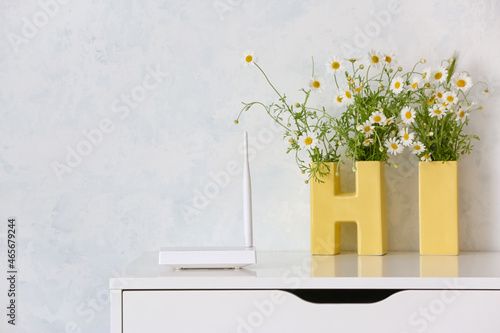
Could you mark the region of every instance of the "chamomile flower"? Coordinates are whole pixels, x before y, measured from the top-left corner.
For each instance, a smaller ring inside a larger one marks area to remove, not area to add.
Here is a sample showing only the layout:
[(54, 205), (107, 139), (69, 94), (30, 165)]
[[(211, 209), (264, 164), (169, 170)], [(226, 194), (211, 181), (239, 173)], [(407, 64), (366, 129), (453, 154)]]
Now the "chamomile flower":
[(369, 146), (373, 141), (374, 140), (370, 137), (367, 137), (363, 143), (364, 146)]
[(456, 121), (460, 123), (465, 121), (469, 115), (469, 114), (470, 113), (463, 109), (460, 109), (456, 114)]
[(432, 161), (431, 154), (430, 152), (425, 154), (421, 157), (421, 161), (430, 162)]
[(339, 92), (342, 94), (343, 100), (342, 98), (343, 105), (349, 105), (354, 103), (354, 98), (349, 88), (345, 87)]
[(432, 80), (439, 82), (445, 82), (446, 79), (448, 74), (446, 67), (442, 66), (439, 69), (435, 70), (432, 74)]
[(427, 68), (423, 70), (422, 74), (422, 78), (423, 82), (428, 82), (431, 78), (431, 68)]
[(477, 102), (475, 101), (473, 101), (467, 105), (467, 111), (469, 111), (477, 109)]
[(410, 133), (408, 128), (407, 127), (400, 129), (399, 136), (401, 137), (401, 141), (404, 146), (408, 146), (412, 145), (415, 133)]
[(394, 122), (395, 117), (393, 116), (394, 117), (387, 118), (387, 119), (384, 124), (387, 125), (388, 125)]
[(375, 68), (379, 68), (382, 64), (384, 60), (385, 57), (379, 52), (374, 50), (371, 50), (368, 55), (368, 60), (369, 64), (375, 67)]
[(429, 109), (429, 113), (431, 117), (435, 117), (440, 120), (445, 114), (445, 110), (438, 105), (434, 105), (433, 107)]
[(445, 89), (441, 87), (437, 89), (435, 93), (436, 97), (439, 101), (442, 101), (445, 93), (446, 93)]
[(383, 62), (388, 69), (396, 67), (397, 61), (395, 57), (395, 53), (391, 51), (391, 52), (383, 54)]
[(394, 78), (392, 82), (391, 83), (391, 89), (393, 92), (393, 93), (397, 95), (398, 94), (402, 91), (404, 84), (402, 77), (398, 76), (399, 77)]
[(372, 113), (372, 114), (369, 118), (370, 121), (373, 125), (373, 123), (377, 123), (380, 125), (384, 125), (387, 119), (385, 115), (381, 112), (380, 111), (376, 111)]
[(414, 122), (415, 118), (415, 114), (416, 114), (414, 109), (407, 106), (405, 106), (401, 111), (400, 115), (403, 122), (403, 124), (408, 125), (412, 124)]
[(462, 73), (458, 74), (454, 74), (452, 78), (451, 79), (452, 87), (457, 90), (461, 90), (464, 92), (466, 92), (471, 88), (472, 84), (472, 80), (470, 77), (467, 73)]
[(444, 93), (443, 95), (443, 99), (445, 103), (452, 105), (456, 103), (457, 103), (458, 99), (457, 100), (457, 95), (453, 92), (447, 91), (449, 92)]
[(342, 93), (340, 92), (338, 92), (334, 101), (337, 106), (343, 106), (344, 104), (344, 97)]
[(298, 138), (299, 144), (301, 148), (312, 149), (313, 149), (317, 146), (318, 142), (316, 134), (313, 132), (311, 133), (306, 133), (302, 136)]
[(418, 142), (414, 143), (411, 148), (412, 150), (412, 154), (418, 155), (424, 152), (426, 148), (419, 140)]
[(344, 66), (344, 61), (337, 57), (331, 57), (326, 64), (328, 74), (329, 73), (335, 75), (338, 73), (341, 73)]
[(389, 139), (385, 142), (385, 146), (387, 147), (389, 153), (396, 155), (402, 153), (404, 149), (404, 147), (399, 140), (395, 137)]
[(367, 120), (360, 126), (358, 125), (357, 127), (358, 131), (359, 131), (365, 134), (366, 137), (368, 137), (372, 134), (374, 129), (372, 126), (372, 125), (369, 120)]
[(243, 57), (241, 61), (247, 66), (249, 67), (255, 63), (256, 63), (258, 59), (255, 55), (253, 51), (249, 50), (247, 50), (246, 52), (245, 50)]
[(421, 78), (419, 76), (415, 76), (412, 78), (412, 82), (410, 86), (410, 89), (415, 90), (419, 88), (420, 88)]
[(309, 85), (312, 91), (323, 91), (324, 85), (323, 79), (317, 76), (315, 76), (310, 80)]

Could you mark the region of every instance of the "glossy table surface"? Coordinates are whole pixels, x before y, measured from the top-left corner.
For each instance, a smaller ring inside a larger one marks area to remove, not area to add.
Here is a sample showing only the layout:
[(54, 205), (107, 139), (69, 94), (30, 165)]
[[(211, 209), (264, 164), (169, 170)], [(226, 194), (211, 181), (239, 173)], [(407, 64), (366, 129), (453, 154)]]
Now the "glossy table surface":
[(238, 270), (229, 269), (219, 270), (210, 269), (177, 271), (167, 266), (158, 264), (158, 252), (149, 252), (143, 254), (110, 280), (110, 289), (119, 290), (234, 289), (395, 289), (461, 289), (500, 290), (500, 252), (465, 252), (457, 256), (421, 256), (415, 252), (391, 252), (384, 256), (359, 256), (355, 254), (341, 254), (334, 256), (313, 256), (307, 252), (257, 251), (257, 264)]

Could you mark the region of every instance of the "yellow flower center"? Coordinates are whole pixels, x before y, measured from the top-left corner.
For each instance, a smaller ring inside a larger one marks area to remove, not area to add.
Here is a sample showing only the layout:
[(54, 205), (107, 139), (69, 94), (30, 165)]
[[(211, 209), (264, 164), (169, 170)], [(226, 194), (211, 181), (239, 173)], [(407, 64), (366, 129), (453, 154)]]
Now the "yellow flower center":
[(381, 116), (377, 115), (374, 117), (374, 121), (376, 122), (380, 122), (382, 120)]
[(252, 62), (253, 58), (253, 56), (251, 55), (247, 55), (245, 59), (246, 62), (248, 63)]
[(340, 68), (340, 66), (339, 62), (336, 62), (336, 61), (332, 63), (332, 68), (335, 69), (335, 70)]
[(306, 145), (311, 145), (313, 141), (311, 137), (307, 137), (304, 142), (305, 142)]
[(435, 109), (434, 112), (436, 114), (440, 114), (443, 112), (439, 109)]
[(404, 139), (406, 140), (410, 140), (408, 139), (410, 138), (408, 133), (405, 133), (404, 135)]
[(385, 59), (386, 62), (391, 63), (392, 62), (392, 58), (390, 56), (386, 56)]
[(418, 151), (421, 149), (421, 146), (417, 145), (416, 146), (415, 144), (414, 149)]
[(459, 116), (460, 118), (464, 118), (465, 114), (465, 111), (461, 110), (463, 111), (460, 111)]
[(427, 154), (425, 154), (424, 157), (426, 159), (430, 159), (430, 156)]
[(434, 77), (437, 81), (438, 80), (441, 79), (443, 74), (440, 72), (439, 72), (435, 74)]
[(371, 129), (371, 127), (369, 126), (365, 126), (364, 129), (365, 132), (369, 132)]
[(447, 97), (447, 101), (449, 102), (453, 102), (454, 98), (452, 95), (451, 95)]
[(372, 62), (376, 64), (377, 63), (379, 63), (379, 57), (375, 55), (371, 57), (372, 61)]
[(462, 87), (462, 88), (465, 87), (466, 83), (466, 81), (462, 79), (461, 79), (457, 81), (457, 86)]
[(361, 90), (361, 88), (359, 87), (354, 90), (359, 93)]
[(407, 111), (405, 114), (405, 118), (407, 119), (411, 119), (412, 117), (412, 115), (410, 111)]
[(345, 92), (346, 97), (350, 99), (352, 96), (350, 92), (348, 91)]
[(412, 85), (412, 87), (413, 89), (417, 88), (418, 84), (418, 82), (414, 82)]
[(438, 98), (442, 98), (443, 96), (444, 95), (440, 92), (437, 92), (437, 96)]
[(423, 80), (424, 79), (427, 77), (428, 73), (426, 72), (424, 72), (422, 76)]
[(400, 88), (401, 84), (399, 81), (395, 83), (395, 88), (398, 89)]
[(340, 96), (338, 96), (337, 99), (338, 102), (341, 103), (342, 103), (342, 99), (344, 99)]
[(391, 143), (391, 147), (392, 149), (397, 150), (398, 149), (398, 145), (394, 143)]
[(314, 82), (313, 80), (312, 86), (315, 88), (319, 88), (320, 86), (320, 82), (316, 80)]

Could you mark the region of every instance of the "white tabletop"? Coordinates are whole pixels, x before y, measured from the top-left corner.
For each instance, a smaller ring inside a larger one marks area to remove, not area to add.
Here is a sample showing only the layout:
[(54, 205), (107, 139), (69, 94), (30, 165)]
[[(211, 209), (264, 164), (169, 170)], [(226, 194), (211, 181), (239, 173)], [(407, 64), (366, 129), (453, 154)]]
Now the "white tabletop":
[(472, 252), (462, 253), (458, 256), (422, 256), (414, 252), (392, 252), (384, 256), (359, 256), (355, 254), (342, 254), (334, 256), (312, 256), (307, 252), (261, 252), (257, 251), (257, 264), (238, 270), (183, 270), (177, 271), (169, 267), (158, 264), (158, 252), (145, 253), (130, 264), (117, 276), (110, 278), (110, 289), (127, 290), (232, 289), (296, 289), (300, 288), (325, 289), (494, 289), (500, 290), (500, 252)]

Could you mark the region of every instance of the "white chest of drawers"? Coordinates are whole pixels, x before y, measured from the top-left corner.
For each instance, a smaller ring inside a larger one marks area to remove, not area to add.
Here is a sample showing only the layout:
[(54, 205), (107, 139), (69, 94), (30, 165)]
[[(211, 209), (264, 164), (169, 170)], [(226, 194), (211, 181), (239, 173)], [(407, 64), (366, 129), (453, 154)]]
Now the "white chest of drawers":
[(358, 256), (354, 254), (343, 254), (335, 256), (313, 256), (305, 252), (258, 252), (258, 264), (239, 270), (187, 270), (177, 271), (157, 264), (158, 253), (146, 253), (124, 269), (121, 276), (111, 278), (111, 333), (204, 332), (235, 332), (240, 333), (263, 332), (395, 332), (399, 333), (430, 332), (500, 332), (500, 253), (464, 253), (459, 256), (420, 256), (416, 253), (390, 253), (385, 256)]

